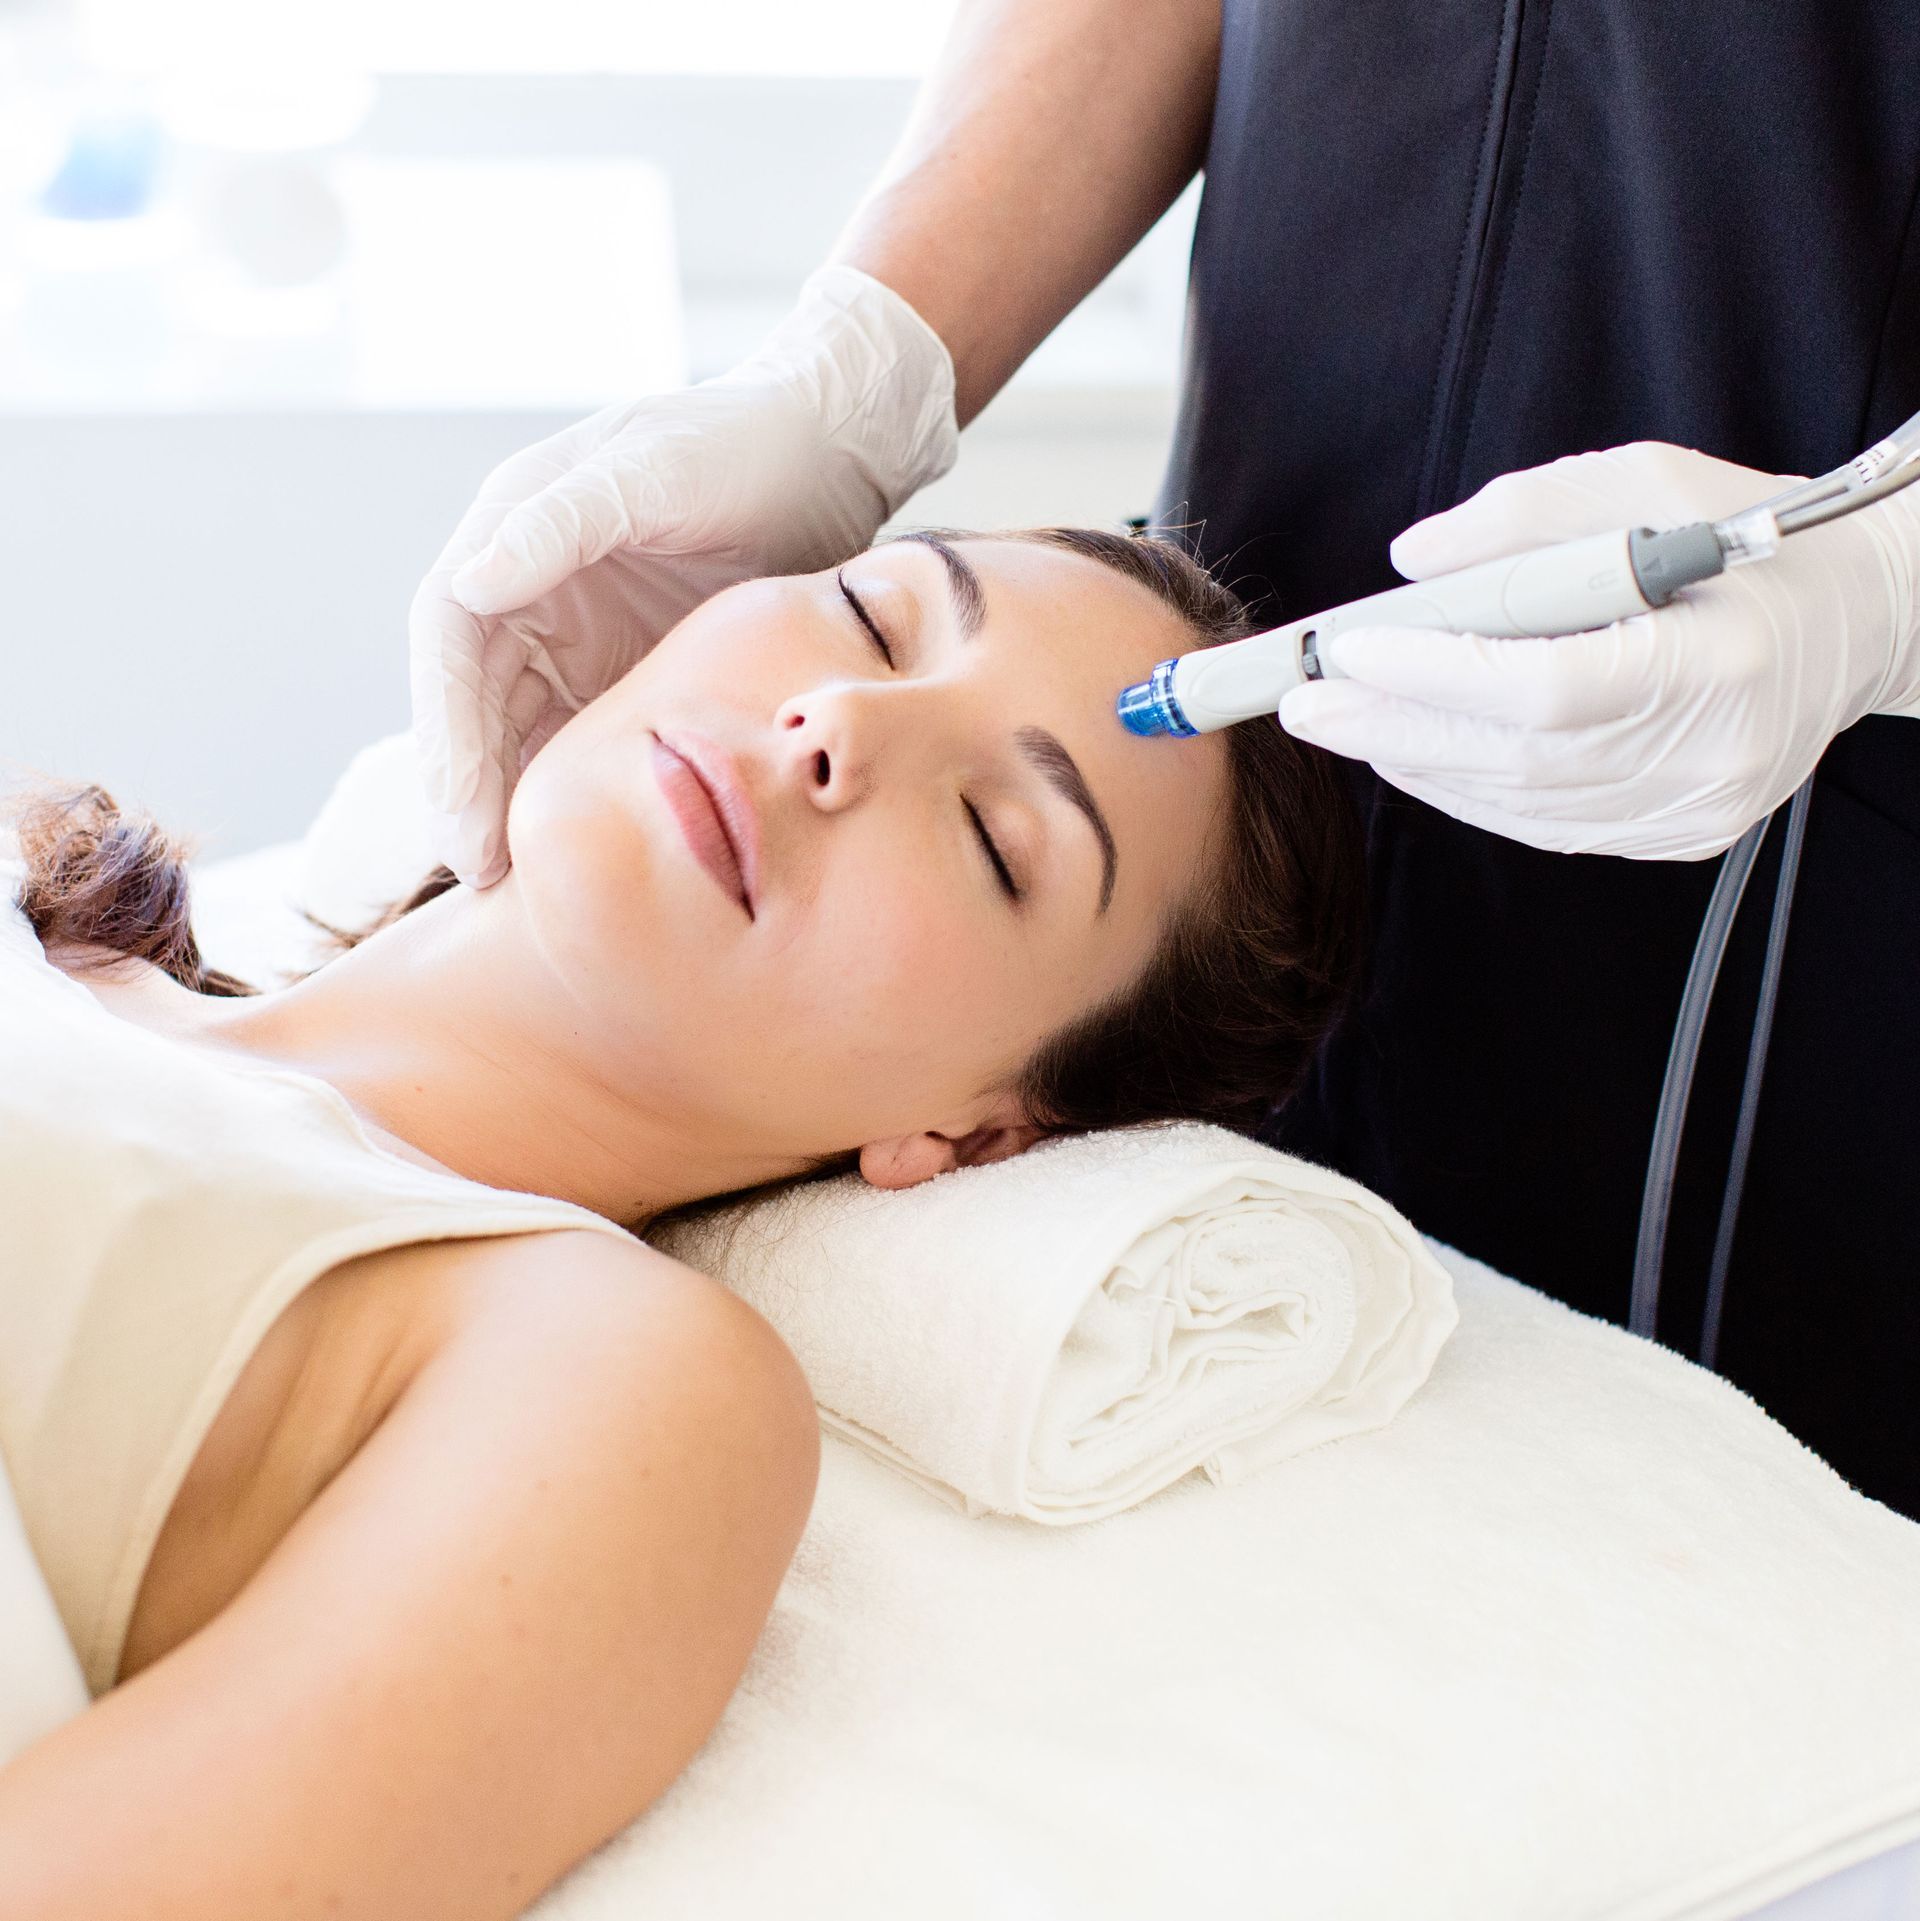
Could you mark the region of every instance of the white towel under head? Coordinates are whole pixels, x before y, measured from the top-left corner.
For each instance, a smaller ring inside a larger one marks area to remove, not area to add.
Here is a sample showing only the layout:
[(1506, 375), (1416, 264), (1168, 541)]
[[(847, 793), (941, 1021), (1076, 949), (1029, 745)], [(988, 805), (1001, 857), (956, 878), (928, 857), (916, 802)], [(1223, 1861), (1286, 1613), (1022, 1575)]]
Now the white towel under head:
[(905, 1192), (878, 1192), (854, 1176), (799, 1185), (661, 1227), (653, 1238), (668, 1251), (722, 1280), (771, 1320), (807, 1371), (825, 1423), (963, 1507), (1055, 1523), (1097, 1519), (1135, 1504), (1198, 1467), (1222, 1486), (1318, 1443), (1385, 1425), (1424, 1380), (1456, 1320), (1449, 1279), (1402, 1216), (1356, 1183), (1217, 1127), (1167, 1124), (1050, 1140), (1007, 1162), (957, 1171)]

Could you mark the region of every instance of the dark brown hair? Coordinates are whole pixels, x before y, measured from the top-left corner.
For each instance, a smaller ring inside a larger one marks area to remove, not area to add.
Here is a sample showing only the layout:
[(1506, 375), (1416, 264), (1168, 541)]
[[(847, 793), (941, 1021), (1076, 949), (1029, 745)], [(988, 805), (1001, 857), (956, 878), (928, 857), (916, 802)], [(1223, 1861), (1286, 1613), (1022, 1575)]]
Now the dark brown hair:
[[(1273, 721), (1227, 729), (1228, 793), (1210, 846), (1196, 849), (1195, 883), (1173, 911), (1155, 957), (1128, 989), (1049, 1038), (1026, 1064), (1013, 1089), (1030, 1120), (1057, 1132), (1074, 1132), (1163, 1119), (1201, 1119), (1248, 1131), (1299, 1085), (1359, 974), (1365, 869), (1357, 824), (1344, 787), (1328, 757), (1295, 741)], [(185, 845), (90, 786), (32, 792), (12, 809), (27, 871), (22, 907), (43, 942), (86, 942), (151, 963), (198, 993), (241, 996), (256, 990), (204, 963), (190, 928)], [(1146, 589), (1175, 613), (1200, 647), (1231, 641), (1251, 631), (1243, 603), (1170, 539), (1078, 528), (1048, 528), (984, 535), (938, 529), (945, 539), (1019, 539), (1097, 560)], [(348, 947), (455, 885), (453, 873), (440, 867), (366, 929), (326, 931)]]
[[(1210, 848), (1196, 848), (1196, 884), (1174, 910), (1155, 957), (1126, 991), (1051, 1037), (1025, 1066), (1016, 1091), (1035, 1123), (1070, 1132), (1162, 1119), (1198, 1119), (1252, 1132), (1270, 1109), (1296, 1091), (1356, 984), (1363, 956), (1365, 868), (1357, 817), (1331, 756), (1296, 741), (1269, 719), (1228, 728), (1226, 800)], [(1179, 617), (1199, 647), (1230, 643), (1254, 630), (1243, 602), (1171, 539), (1078, 528), (1045, 528), (982, 537), (1031, 541), (1097, 560), (1149, 590)]]
[(0, 814), (15, 830), (25, 874), (19, 905), (43, 944), (88, 943), (106, 949), (111, 957), (145, 960), (195, 991), (214, 996), (240, 997), (256, 989), (204, 962), (190, 924), (187, 863), (191, 846), (161, 830), (149, 817), (122, 809), (101, 786), (39, 786), (9, 800)]

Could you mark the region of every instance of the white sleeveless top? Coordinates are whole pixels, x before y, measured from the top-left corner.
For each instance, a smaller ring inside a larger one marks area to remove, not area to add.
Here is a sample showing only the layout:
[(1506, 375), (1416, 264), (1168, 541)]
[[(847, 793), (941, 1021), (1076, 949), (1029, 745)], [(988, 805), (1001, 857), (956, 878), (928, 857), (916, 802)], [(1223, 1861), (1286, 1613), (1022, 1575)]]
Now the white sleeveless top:
[(579, 1228), (627, 1237), (616, 1224), (571, 1203), (497, 1189), (416, 1165), (375, 1144), (338, 1091), (311, 1075), (212, 1056), (121, 1019), (51, 964), (18, 905), (22, 868), (0, 857), (0, 1447), (27, 1532), (94, 1696), (113, 1686), (139, 1585), (170, 1507), (206, 1434), (256, 1346), (300, 1290), (340, 1262), (381, 1249), (439, 1239)]

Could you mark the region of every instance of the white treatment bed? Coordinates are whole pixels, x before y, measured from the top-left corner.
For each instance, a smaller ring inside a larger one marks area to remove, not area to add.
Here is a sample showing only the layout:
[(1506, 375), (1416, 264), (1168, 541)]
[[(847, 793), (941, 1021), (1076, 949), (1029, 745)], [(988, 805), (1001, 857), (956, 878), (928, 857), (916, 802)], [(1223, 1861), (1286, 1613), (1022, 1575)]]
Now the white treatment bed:
[[(1704, 1371), (1446, 1251), (1462, 1319), (1427, 1385), (1388, 1429), (1324, 1446), (1231, 1489), (1192, 1478), (1113, 1520), (1055, 1530), (999, 1517), (968, 1520), (870, 1456), (828, 1435), (815, 1513), (743, 1683), (702, 1753), (657, 1806), (544, 1897), (529, 1921), (630, 1921), (636, 1916), (885, 1918), (1299, 1917), (1301, 1921), (1720, 1921), (1894, 1921), (1920, 1916), (1920, 1528), (1857, 1496), (1740, 1394)], [(214, 959), (260, 979), (309, 952), (288, 903), (316, 899), (311, 859), (287, 847), (204, 871), (198, 920)]]

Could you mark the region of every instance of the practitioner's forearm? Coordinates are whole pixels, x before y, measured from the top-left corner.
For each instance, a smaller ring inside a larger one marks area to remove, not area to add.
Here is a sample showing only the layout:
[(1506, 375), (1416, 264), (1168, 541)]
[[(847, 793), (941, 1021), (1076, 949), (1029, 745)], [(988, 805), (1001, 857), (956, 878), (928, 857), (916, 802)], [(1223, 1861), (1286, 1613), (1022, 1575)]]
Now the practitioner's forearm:
[(954, 358), (961, 425), (980, 411), (1033, 349), (1127, 252), (1191, 179), (1202, 160), (1219, 51), (1219, 0), (966, 0), (889, 165), (841, 235), (832, 257), (860, 268), (899, 292), (943, 338)]

